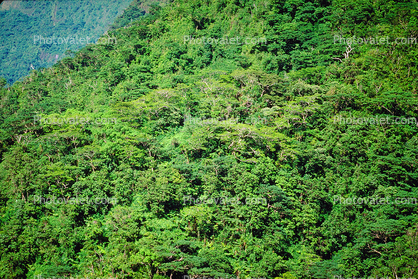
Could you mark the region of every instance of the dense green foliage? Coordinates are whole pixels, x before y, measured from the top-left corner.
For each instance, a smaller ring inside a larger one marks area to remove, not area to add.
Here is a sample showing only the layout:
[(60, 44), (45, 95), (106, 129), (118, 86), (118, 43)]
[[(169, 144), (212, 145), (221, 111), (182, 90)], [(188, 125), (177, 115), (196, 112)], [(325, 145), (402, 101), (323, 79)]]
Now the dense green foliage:
[[(399, 37), (418, 37), (417, 2), (349, 0), (322, 1), (310, 0), (216, 0), (212, 1), (174, 0), (166, 5), (156, 6), (140, 20), (120, 19), (121, 27), (108, 33), (118, 38), (118, 44), (86, 46), (73, 57), (64, 59), (51, 68), (33, 72), (23, 81), (1, 90), (0, 121), (1, 164), (0, 169), (0, 278), (12, 278), (66, 276), (129, 278), (180, 278), (184, 275), (230, 278), (325, 278), (374, 276), (394, 278), (418, 277), (418, 204), (372, 203), (351, 204), (335, 202), (336, 195), (344, 199), (356, 197), (394, 199), (418, 197), (418, 127), (416, 123), (392, 125), (386, 123), (349, 125), (334, 119), (354, 117), (405, 118), (418, 117), (418, 44), (349, 45), (334, 43), (334, 37), (388, 37), (390, 42)], [(40, 198), (117, 198), (114, 204), (49, 204), (34, 202)], [(184, 42), (185, 38), (226, 38), (266, 38), (255, 44), (203, 44)], [(60, 126), (41, 121), (37, 117), (66, 120), (81, 117), (116, 119), (116, 123), (84, 124), (62, 121)], [(192, 203), (192, 198), (233, 200), (241, 202)], [(249, 198), (258, 202), (243, 202)]]
[(12, 0), (0, 3), (0, 76), (4, 76), (10, 85), (20, 78), (29, 74), (30, 70), (49, 67), (64, 57), (69, 56), (69, 52), (80, 50), (87, 43), (74, 40), (72, 44), (70, 40), (65, 43), (58, 44), (57, 38), (54, 44), (49, 44), (39, 39), (52, 37), (69, 38), (91, 38), (90, 42), (94, 43), (108, 28), (115, 19), (129, 4), (131, 0), (106, 1), (102, 0), (79, 0), (75, 1), (61, 0), (44, 0), (16, 1)]

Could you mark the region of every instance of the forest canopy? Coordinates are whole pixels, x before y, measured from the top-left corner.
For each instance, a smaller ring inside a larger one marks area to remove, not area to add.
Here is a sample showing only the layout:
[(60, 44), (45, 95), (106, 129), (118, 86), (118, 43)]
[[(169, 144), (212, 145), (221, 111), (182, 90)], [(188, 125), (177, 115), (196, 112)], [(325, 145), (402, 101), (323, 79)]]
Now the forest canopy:
[(271, 278), (277, 279), (312, 278), (397, 278), (418, 277), (418, 123), (418, 51), (413, 39), (418, 37), (418, 10), (416, 1), (318, 0), (174, 0), (149, 5), (147, 14), (142, 13), (141, 2), (134, 2), (104, 36), (116, 37), (118, 43), (92, 44), (46, 69), (32, 71), (26, 78), (0, 90), (0, 278), (72, 277), (107, 278)]

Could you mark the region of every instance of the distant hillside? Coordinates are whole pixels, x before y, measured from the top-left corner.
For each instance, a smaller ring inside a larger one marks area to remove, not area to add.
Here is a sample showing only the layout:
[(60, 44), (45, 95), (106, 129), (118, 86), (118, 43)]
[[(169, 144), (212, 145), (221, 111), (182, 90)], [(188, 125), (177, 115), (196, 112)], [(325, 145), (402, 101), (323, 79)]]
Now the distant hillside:
[[(6, 1), (0, 4), (0, 75), (6, 78), (9, 84), (28, 74), (30, 70), (50, 66), (67, 55), (65, 51), (76, 51), (87, 45), (87, 38), (91, 42), (95, 42), (109, 27), (115, 19), (133, 0), (117, 0), (113, 1), (97, 0), (68, 1), (60, 0), (58, 1)], [(46, 40), (51, 37), (50, 43)], [(85, 39), (80, 41), (81, 37)]]
[(113, 24), (108, 29), (113, 30), (123, 27), (136, 20), (140, 17), (148, 13), (152, 7), (157, 5), (165, 6), (168, 0), (134, 0), (124, 11), (121, 15), (117, 17)]

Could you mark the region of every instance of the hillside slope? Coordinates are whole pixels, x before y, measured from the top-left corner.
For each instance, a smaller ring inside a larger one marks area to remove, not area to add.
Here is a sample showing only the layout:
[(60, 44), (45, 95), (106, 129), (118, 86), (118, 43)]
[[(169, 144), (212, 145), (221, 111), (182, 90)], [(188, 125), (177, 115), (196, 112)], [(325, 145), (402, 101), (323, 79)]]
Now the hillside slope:
[[(417, 1), (394, 2), (390, 1), (230, 0), (201, 1), (175, 0), (166, 5), (154, 6), (147, 15), (107, 34), (117, 38), (118, 44), (90, 45), (48, 69), (33, 72), (23, 81), (1, 90), (0, 123), (1, 162), (0, 167), (0, 278), (62, 277), (151, 278), (219, 277), (224, 278), (347, 278), (372, 276), (395, 278), (418, 276), (418, 186), (417, 92), (418, 86), (417, 45), (406, 39), (417, 37)], [(358, 38), (370, 42), (356, 45)]]

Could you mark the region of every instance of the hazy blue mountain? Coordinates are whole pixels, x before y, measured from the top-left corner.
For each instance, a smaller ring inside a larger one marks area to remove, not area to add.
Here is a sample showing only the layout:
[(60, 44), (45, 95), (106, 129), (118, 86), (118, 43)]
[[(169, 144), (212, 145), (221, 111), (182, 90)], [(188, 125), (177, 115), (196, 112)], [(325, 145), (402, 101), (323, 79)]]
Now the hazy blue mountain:
[[(10, 84), (28, 74), (30, 70), (50, 66), (65, 56), (67, 51), (77, 51), (89, 43), (95, 43), (101, 35), (103, 35), (114, 21), (133, 0), (115, 0), (111, 1), (97, 0), (89, 0), (67, 1), (57, 0), (59, 1), (5, 1), (0, 4), (0, 47), (0, 76), (4, 76)], [(117, 43), (110, 39), (110, 43)]]

